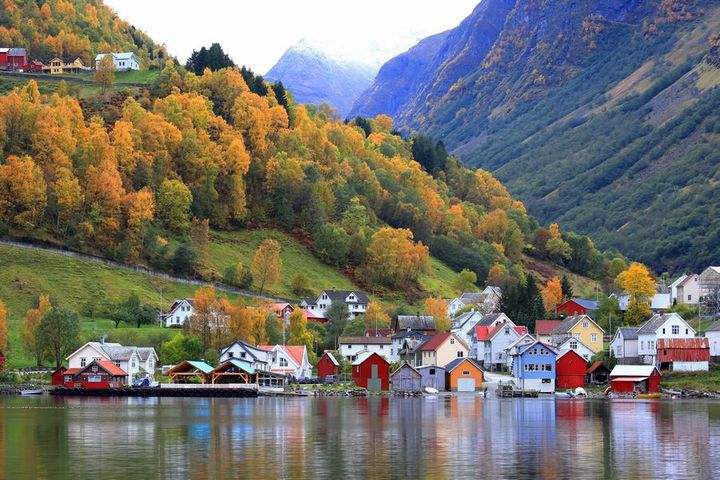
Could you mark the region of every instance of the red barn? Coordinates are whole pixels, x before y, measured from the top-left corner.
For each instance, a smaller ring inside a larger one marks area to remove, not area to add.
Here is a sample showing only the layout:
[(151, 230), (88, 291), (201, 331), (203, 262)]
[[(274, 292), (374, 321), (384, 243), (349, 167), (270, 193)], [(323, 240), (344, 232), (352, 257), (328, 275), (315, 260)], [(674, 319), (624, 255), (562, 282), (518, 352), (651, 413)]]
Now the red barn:
[(710, 352), (709, 345), (709, 339), (704, 337), (697, 337), (695, 338), (662, 338), (657, 340), (657, 361), (661, 369), (671, 369), (674, 371), (707, 371), (709, 368)]
[(0, 67), (4, 70), (22, 70), (26, 68), (28, 63), (26, 49), (22, 48), (14, 48), (0, 48)]
[(354, 382), (358, 387), (365, 388), (371, 391), (389, 390), (389, 386), (390, 364), (386, 359), (377, 353), (373, 352), (365, 352), (358, 355), (352, 366), (352, 377)]
[(340, 371), (340, 365), (339, 363), (331, 352), (326, 350), (319, 359), (316, 367), (317, 373), (318, 378), (321, 380), (330, 375), (338, 375)]
[(572, 389), (585, 386), (585, 377), (587, 369), (587, 362), (581, 355), (574, 350), (570, 349), (565, 351), (558, 356), (556, 360), (556, 389)]
[(577, 298), (568, 300), (557, 307), (557, 313), (567, 315), (565, 316), (582, 315), (588, 315), (592, 317), (595, 312), (598, 308), (598, 302), (592, 300)]
[(610, 373), (610, 378), (611, 388), (613, 392), (626, 394), (637, 393), (659, 393), (661, 377), (659, 370), (655, 367), (651, 365), (616, 365)]

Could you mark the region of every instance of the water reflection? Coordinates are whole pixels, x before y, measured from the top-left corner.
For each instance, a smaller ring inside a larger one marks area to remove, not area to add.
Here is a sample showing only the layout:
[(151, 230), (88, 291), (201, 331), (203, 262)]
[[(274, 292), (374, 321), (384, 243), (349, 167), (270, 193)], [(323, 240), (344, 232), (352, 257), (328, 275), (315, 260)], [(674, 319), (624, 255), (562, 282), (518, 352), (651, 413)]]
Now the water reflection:
[(580, 401), (545, 399), (485, 399), (471, 395), (458, 397), (393, 398), (113, 399), (0, 398), (0, 478), (185, 478), (200, 479), (257, 477), (262, 478), (495, 478), (720, 478), (720, 461), (714, 452), (720, 451), (720, 403), (704, 402)]

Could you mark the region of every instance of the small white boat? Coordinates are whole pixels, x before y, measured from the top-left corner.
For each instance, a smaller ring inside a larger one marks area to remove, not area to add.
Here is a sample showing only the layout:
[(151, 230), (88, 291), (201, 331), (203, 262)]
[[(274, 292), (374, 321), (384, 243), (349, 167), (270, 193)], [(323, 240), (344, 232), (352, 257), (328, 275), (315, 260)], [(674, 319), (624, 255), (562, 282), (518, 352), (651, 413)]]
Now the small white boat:
[(44, 391), (43, 389), (25, 389), (20, 391), (21, 396), (22, 395), (41, 395), (45, 392)]
[(438, 389), (431, 387), (425, 387), (424, 390), (425, 393), (430, 394), (437, 394), (439, 393)]

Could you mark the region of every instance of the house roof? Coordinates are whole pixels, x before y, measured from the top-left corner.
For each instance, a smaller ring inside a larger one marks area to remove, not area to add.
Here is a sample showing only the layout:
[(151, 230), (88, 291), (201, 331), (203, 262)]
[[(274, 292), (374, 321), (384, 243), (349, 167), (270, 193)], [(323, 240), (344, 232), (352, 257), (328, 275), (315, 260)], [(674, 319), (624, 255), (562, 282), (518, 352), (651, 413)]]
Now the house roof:
[(441, 367), (436, 365), (422, 365), (415, 368), (418, 370), (418, 371), (431, 368), (435, 368), (436, 369), (445, 371), (445, 367)]
[(698, 279), (698, 275), (696, 274), (690, 274), (685, 276), (685, 278), (676, 286), (684, 286), (689, 283), (693, 281), (697, 281)]
[(374, 337), (388, 337), (392, 336), (394, 332), (392, 328), (370, 328), (365, 330), (365, 336)]
[(366, 352), (362, 352), (357, 355), (355, 361), (352, 362), (352, 365), (355, 366), (359, 365), (366, 361), (369, 358), (374, 355), (375, 355), (380, 358), (384, 361), (388, 363), (389, 363), (386, 358), (379, 354), (375, 352), (371, 352), (365, 351)]
[(265, 362), (262, 360), (254, 353), (261, 351), (267, 351), (257, 347), (249, 344), (241, 340), (237, 340), (233, 342), (220, 349), (220, 355), (224, 354), (228, 349), (237, 344), (239, 346), (244, 350), (256, 361)]
[(68, 368), (63, 371), (63, 375), (74, 375), (81, 371), (83, 369), (79, 368)]
[(326, 317), (325, 317), (318, 313), (313, 312), (311, 309), (302, 309), (305, 315), (308, 320), (327, 320)]
[(702, 337), (696, 337), (694, 338), (661, 338), (657, 340), (657, 349), (709, 349), (709, 339)]
[(584, 362), (585, 360), (576, 350), (572, 349), (561, 350), (557, 357), (557, 361), (558, 360), (562, 357), (571, 352), (582, 359)]
[(403, 363), (403, 364), (398, 367), (395, 371), (390, 374), (391, 377), (395, 375), (404, 369), (410, 369), (417, 377), (421, 377), (422, 376), (418, 370), (417, 369), (406, 362)]
[(256, 370), (253, 366), (251, 362), (244, 360), (236, 358), (231, 358), (228, 362), (249, 374), (255, 374)]
[(414, 330), (403, 330), (394, 334), (391, 338), (392, 340), (410, 338), (419, 338), (425, 340), (429, 337), (420, 331)]
[(433, 316), (423, 315), (397, 315), (397, 326), (396, 330), (435, 330), (435, 320)]
[(593, 300), (581, 298), (574, 298), (570, 301), (572, 301), (579, 305), (588, 310), (597, 310), (598, 308), (598, 302)]
[(546, 348), (557, 355), (559, 353), (557, 349), (554, 347), (544, 342), (537, 340), (535, 342), (531, 343), (521, 346), (518, 347), (518, 354), (522, 354), (534, 346), (539, 344)]
[(537, 340), (531, 334), (527, 333), (526, 333), (522, 335), (517, 339), (506, 347), (505, 350), (509, 350), (518, 346), (522, 343), (525, 344), (526, 339), (531, 341), (528, 343), (533, 343)]
[(189, 303), (192, 308), (193, 304), (193, 299), (189, 298), (184, 298), (186, 299), (175, 299), (171, 306), (169, 310), (169, 312), (173, 312), (179, 307), (181, 303), (185, 302)]
[(649, 377), (653, 372), (656, 368), (651, 365), (616, 365), (612, 370), (610, 374), (611, 377)]
[(482, 371), (481, 366), (474, 359), (467, 357), (463, 357), (459, 358), (455, 358), (453, 360), (444, 366), (446, 372), (450, 372), (457, 368), (461, 364), (466, 361), (468, 362), (478, 369)]
[(302, 365), (306, 352), (306, 346), (285, 345), (283, 347), (286, 352), (294, 359), (298, 366)]
[(138, 347), (137, 349), (138, 357), (139, 355), (141, 361), (147, 361), (147, 360), (152, 354), (157, 360), (158, 358), (157, 353), (153, 347)]
[(536, 335), (550, 335), (555, 328), (562, 323), (562, 320), (536, 320)]
[(268, 308), (272, 311), (276, 313), (280, 312), (285, 309), (285, 308), (290, 307), (291, 310), (294, 310), (294, 307), (290, 304), (286, 302), (280, 302), (276, 303), (271, 303)]
[(604, 331), (592, 318), (587, 315), (574, 315), (568, 317), (559, 324), (551, 333), (554, 335), (559, 335), (568, 333), (575, 325), (581, 321), (586, 320), (596, 325), (600, 330), (604, 332)]
[[(638, 330), (637, 334), (652, 334), (656, 332), (663, 324), (669, 320), (674, 317), (680, 318), (683, 322), (687, 323), (680, 316), (674, 313), (669, 313), (667, 314), (655, 314), (642, 325)], [(693, 328), (689, 326), (689, 324), (688, 327)]]
[[(82, 369), (81, 367), (77, 373), (80, 373), (90, 368), (94, 364), (99, 366), (108, 373), (113, 376), (126, 376), (127, 374), (124, 370), (111, 361), (107, 360), (95, 360)], [(67, 374), (67, 371), (64, 373)]]
[(339, 344), (350, 344), (373, 345), (388, 345), (392, 343), (391, 339), (387, 337), (376, 337), (356, 336), (351, 337), (339, 337)]
[(619, 330), (618, 331), (622, 336), (624, 340), (637, 340), (638, 338), (638, 327), (621, 327), (617, 329)]
[(10, 47), (7, 52), (8, 56), (26, 56), (27, 53), (25, 48)]
[(338, 301), (345, 302), (345, 300), (350, 294), (354, 293), (358, 301), (352, 302), (346, 302), (349, 303), (366, 304), (369, 302), (369, 298), (367, 294), (363, 292), (359, 291), (355, 291), (337, 290), (332, 289), (328, 290), (324, 290), (321, 294), (323, 293), (327, 295), (332, 302)]
[[(494, 326), (476, 325), (475, 330), (475, 337), (477, 340), (484, 341), (490, 340), (499, 332), (506, 327), (506, 324), (501, 323)], [(526, 326), (516, 326), (508, 325), (518, 334), (521, 336), (528, 333)]]
[(478, 325), (483, 325), (487, 326), (492, 324), (496, 321), (502, 316), (505, 314), (503, 313), (491, 313), (493, 314), (489, 314), (485, 315), (479, 320)]
[(127, 60), (131, 58), (136, 55), (132, 52), (109, 52), (105, 53), (100, 53), (96, 55), (95, 60), (98, 61), (107, 55), (111, 55), (115, 60)]
[(210, 373), (213, 369), (214, 368), (205, 362), (201, 361), (187, 361), (187, 363), (196, 368), (204, 373)]
[(304, 303), (303, 302), (309, 305), (316, 305), (316, 303), (317, 299), (308, 297), (303, 297), (300, 302), (300, 303)]
[(480, 292), (466, 292), (461, 294), (458, 298), (463, 304), (468, 305), (480, 303), (485, 300), (486, 295)]
[(631, 382), (636, 382), (640, 381), (645, 380), (649, 377), (647, 376), (630, 376), (628, 377), (612, 377), (612, 381)]
[(447, 333), (442, 333), (431, 336), (429, 339), (420, 346), (420, 350), (425, 351), (434, 351), (444, 343), (453, 334), (449, 332), (445, 332)]
[(327, 350), (325, 351), (324, 351), (323, 355), (326, 355), (333, 365), (338, 366), (340, 366), (340, 364), (334, 356), (332, 352)]
[[(558, 344), (557, 343), (557, 348), (560, 350), (560, 347), (572, 341), (576, 341), (578, 344), (578, 346), (582, 346), (586, 349), (590, 351), (594, 351), (592, 349), (582, 342), (579, 338), (573, 337), (568, 337), (563, 340), (563, 341)], [(560, 351), (566, 351), (567, 349), (563, 349)]]
[(598, 360), (593, 362), (586, 372), (587, 374), (591, 374), (602, 368), (603, 368), (609, 372), (610, 370), (603, 362)]
[(111, 360), (116, 361), (128, 361), (137, 350), (137, 347), (133, 347), (119, 346), (105, 344), (100, 346), (106, 353)]
[(465, 312), (455, 318), (452, 323), (452, 328), (455, 330), (463, 329), (464, 326), (470, 322), (474, 322), (476, 324), (483, 316), (477, 311), (473, 310), (471, 311)]

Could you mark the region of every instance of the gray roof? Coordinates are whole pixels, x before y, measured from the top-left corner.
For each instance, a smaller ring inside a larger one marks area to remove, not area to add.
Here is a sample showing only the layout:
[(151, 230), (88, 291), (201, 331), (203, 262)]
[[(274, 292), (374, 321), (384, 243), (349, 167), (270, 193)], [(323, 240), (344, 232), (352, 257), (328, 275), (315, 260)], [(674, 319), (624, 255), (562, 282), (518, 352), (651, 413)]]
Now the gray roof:
[(716, 321), (707, 328), (706, 331), (720, 331), (720, 321)]
[(427, 336), (423, 333), (419, 331), (415, 330), (401, 330), (390, 337), (394, 340), (398, 339), (415, 338), (426, 340)]
[(353, 291), (337, 290), (331, 289), (321, 292), (326, 294), (330, 299), (333, 302), (337, 301), (344, 302), (347, 297), (352, 293), (354, 293), (358, 300), (357, 302), (347, 302), (352, 303), (366, 304), (369, 302), (369, 298), (366, 293), (359, 291)]
[(405, 330), (435, 330), (435, 320), (433, 316), (423, 315), (397, 315), (396, 331)]
[(482, 370), (482, 368), (479, 363), (475, 360), (469, 357), (461, 357), (453, 360), (447, 364), (446, 364), (444, 368), (447, 372), (451, 372), (453, 370), (465, 360), (469, 361), (471, 363), (479, 369)]
[(491, 314), (485, 315), (481, 318), (477, 324), (478, 325), (483, 326), (487, 326), (491, 325), (496, 321), (498, 320), (501, 315), (503, 315), (503, 313), (493, 313)]
[(459, 329), (463, 328), (466, 323), (470, 321), (475, 317), (482, 318), (482, 315), (478, 312), (473, 310), (464, 313), (459, 316), (453, 320), (452, 327), (454, 329)]
[(143, 362), (147, 360), (151, 355), (155, 355), (157, 359), (157, 357), (156, 350), (152, 347), (138, 347), (137, 350), (138, 355)]
[(559, 324), (551, 333), (553, 335), (558, 335), (567, 333), (573, 326), (579, 322), (581, 317), (586, 317), (589, 319), (590, 317), (586, 315), (574, 315), (568, 317)]
[(27, 49), (23, 48), (12, 47), (8, 49), (8, 56), (26, 56), (26, 50)]
[(352, 337), (340, 337), (338, 341), (340, 345), (341, 344), (347, 344), (354, 345), (352, 344), (367, 345), (380, 345), (391, 344), (392, 340), (388, 337), (375, 337), (357, 336)]
[(482, 303), (485, 299), (485, 294), (478, 292), (465, 292), (460, 295), (459, 300), (465, 304)]
[(116, 361), (126, 361), (130, 359), (137, 349), (136, 347), (113, 346), (109, 346), (106, 344), (101, 346), (101, 347), (106, 353), (111, 360)]
[(639, 328), (637, 332), (639, 334), (649, 334), (653, 333), (663, 324), (670, 318), (671, 314), (655, 314)]
[(598, 308), (598, 302), (593, 300), (586, 299), (580, 298), (574, 298), (571, 300), (588, 310), (597, 310)]
[(618, 330), (621, 334), (624, 340), (637, 340), (638, 338), (638, 327), (620, 327)]

